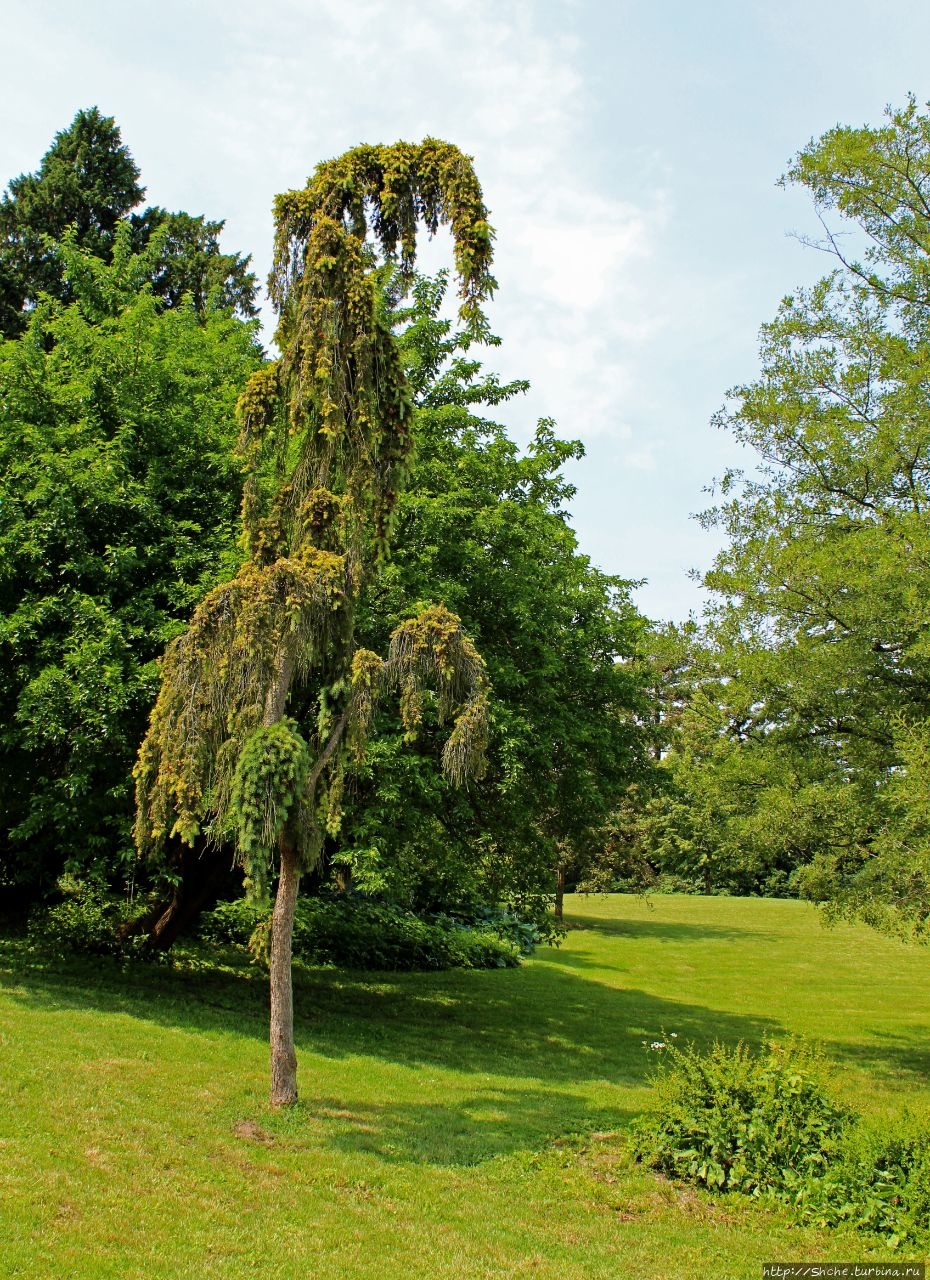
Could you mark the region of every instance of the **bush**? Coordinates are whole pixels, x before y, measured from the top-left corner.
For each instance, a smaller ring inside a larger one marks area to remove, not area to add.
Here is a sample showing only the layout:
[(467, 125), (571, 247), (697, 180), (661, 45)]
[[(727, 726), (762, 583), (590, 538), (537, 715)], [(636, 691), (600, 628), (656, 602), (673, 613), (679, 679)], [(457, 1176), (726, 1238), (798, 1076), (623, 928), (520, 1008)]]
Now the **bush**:
[(731, 1050), (716, 1043), (707, 1055), (693, 1049), (667, 1049), (666, 1068), (655, 1078), (658, 1110), (639, 1123), (634, 1140), (638, 1157), (669, 1175), (717, 1190), (737, 1190), (748, 1194), (795, 1200), (811, 1177), (823, 1174), (848, 1122), (846, 1114), (825, 1096), (819, 1082), (819, 1063), (813, 1054), (797, 1045), (768, 1045), (764, 1053), (754, 1056), (743, 1043)]
[(559, 944), (564, 933), (553, 919), (547, 903), (545, 915), (540, 919), (527, 919), (505, 909), (492, 907), (475, 908), (464, 917), (456, 916), (452, 922), (485, 933), (489, 933), (515, 946), (521, 956), (531, 955), (537, 945), (546, 942)]
[(680, 1181), (701, 1184), (713, 1191), (740, 1192), (790, 1203), (800, 1219), (828, 1227), (845, 1224), (883, 1237), (891, 1248), (903, 1243), (925, 1247), (930, 1241), (930, 1135), (925, 1124), (909, 1118), (880, 1132), (830, 1100), (822, 1086), (823, 1063), (815, 1054), (794, 1042), (783, 1046), (771, 1043), (756, 1056), (742, 1043), (732, 1050), (716, 1044), (707, 1054), (662, 1045), (667, 1060), (655, 1079), (657, 1109), (634, 1125), (633, 1140), (636, 1157)]
[(120, 928), (133, 918), (135, 911), (125, 899), (112, 896), (99, 884), (65, 875), (60, 878), (57, 886), (62, 896), (61, 900), (53, 905), (36, 908), (30, 917), (28, 928), (29, 937), (33, 942), (60, 950), (95, 955), (124, 953), (134, 948), (121, 941)]
[(198, 930), (199, 936), (205, 941), (214, 945), (226, 945), (230, 944), (246, 946), (255, 930), (269, 918), (269, 908), (246, 898), (220, 902), (214, 909), (201, 915)]
[(811, 1187), (805, 1205), (805, 1216), (823, 1226), (846, 1224), (884, 1236), (890, 1245), (905, 1243), (926, 1247), (930, 1241), (930, 1135), (926, 1123), (904, 1116), (897, 1124), (879, 1131), (862, 1121), (851, 1128), (822, 1180)]
[[(433, 970), (453, 968), (510, 968), (518, 964), (522, 948), (517, 942), (500, 936), (491, 926), (470, 926), (443, 916), (423, 918), (392, 904), (375, 902), (350, 895), (333, 898), (311, 898), (299, 900), (295, 917), (293, 941), (294, 956), (307, 962), (361, 970)], [(242, 900), (220, 905), (202, 918), (200, 935), (210, 942), (247, 944), (259, 956), (267, 949), (270, 918), (268, 910)]]

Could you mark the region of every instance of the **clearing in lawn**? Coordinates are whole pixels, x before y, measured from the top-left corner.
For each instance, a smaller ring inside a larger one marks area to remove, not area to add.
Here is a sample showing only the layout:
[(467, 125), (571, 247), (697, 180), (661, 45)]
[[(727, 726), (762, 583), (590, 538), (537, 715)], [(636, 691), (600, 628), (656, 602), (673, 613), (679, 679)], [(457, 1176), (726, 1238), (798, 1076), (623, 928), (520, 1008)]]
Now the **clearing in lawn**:
[(930, 955), (852, 925), (824, 931), (812, 906), (792, 901), (610, 896), (567, 899), (568, 936), (560, 949), (543, 949), (519, 970), (371, 976), (300, 968), (294, 992), (303, 1097), (294, 1109), (274, 1113), (267, 1107), (266, 978), (245, 963), (220, 967), (191, 949), (168, 967), (50, 959), (11, 937), (0, 950), (0, 1275), (40, 1280), (216, 1278), (473, 1278), (759, 1277), (763, 1260), (828, 1261), (890, 1257), (855, 1238), (792, 1226), (786, 1217), (735, 1199), (685, 1191), (627, 1162), (617, 1136), (649, 1099), (650, 1043), (675, 1032), (679, 1042), (749, 1041), (795, 1033), (819, 1041), (834, 1064), (837, 1096), (875, 1115), (930, 1108), (930, 1019), (926, 1003)]

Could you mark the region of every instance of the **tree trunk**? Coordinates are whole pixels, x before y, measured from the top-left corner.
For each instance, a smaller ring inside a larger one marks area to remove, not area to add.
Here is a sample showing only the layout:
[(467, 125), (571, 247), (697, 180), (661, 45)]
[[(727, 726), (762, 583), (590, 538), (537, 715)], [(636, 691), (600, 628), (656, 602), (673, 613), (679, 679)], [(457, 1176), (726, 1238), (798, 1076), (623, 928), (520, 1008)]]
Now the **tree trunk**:
[(300, 879), (296, 852), (291, 842), (282, 836), (279, 842), (280, 872), (272, 919), (270, 969), (270, 1000), (271, 1106), (278, 1107), (293, 1104), (297, 1099), (297, 1067), (293, 1030), (292, 941), (295, 911)]
[(712, 870), (709, 862), (705, 862), (703, 871), (704, 889), (703, 891), (706, 896), (711, 896), (713, 891), (712, 880)]
[(143, 916), (121, 927), (116, 933), (121, 942), (136, 936), (147, 935), (148, 945), (155, 951), (168, 951), (180, 934), (192, 926), (203, 909), (222, 889), (230, 874), (229, 856), (226, 852), (210, 848), (200, 839), (194, 848), (179, 846), (173, 863), (181, 875), (170, 894), (156, 901)]
[(563, 919), (563, 914), (564, 898), (566, 878), (565, 867), (559, 866), (556, 870), (555, 916), (556, 920), (561, 923)]

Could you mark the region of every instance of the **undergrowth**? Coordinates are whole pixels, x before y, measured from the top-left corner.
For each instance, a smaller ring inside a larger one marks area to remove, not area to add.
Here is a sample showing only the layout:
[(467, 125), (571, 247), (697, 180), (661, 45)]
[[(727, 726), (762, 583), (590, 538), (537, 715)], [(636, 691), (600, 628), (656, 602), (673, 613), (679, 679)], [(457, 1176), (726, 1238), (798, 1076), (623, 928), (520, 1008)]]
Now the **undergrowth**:
[(757, 1054), (741, 1043), (732, 1049), (717, 1043), (706, 1053), (657, 1041), (665, 1058), (654, 1078), (654, 1106), (633, 1125), (633, 1151), (641, 1161), (679, 1181), (700, 1185), (715, 1192), (736, 1193), (786, 1204), (801, 1219), (826, 1228), (845, 1224), (883, 1237), (889, 1246), (930, 1244), (930, 1136), (926, 1124), (906, 1115), (893, 1129), (882, 1129), (831, 1100), (826, 1083), (826, 1063), (816, 1052), (797, 1041), (780, 1044), (771, 1041)]

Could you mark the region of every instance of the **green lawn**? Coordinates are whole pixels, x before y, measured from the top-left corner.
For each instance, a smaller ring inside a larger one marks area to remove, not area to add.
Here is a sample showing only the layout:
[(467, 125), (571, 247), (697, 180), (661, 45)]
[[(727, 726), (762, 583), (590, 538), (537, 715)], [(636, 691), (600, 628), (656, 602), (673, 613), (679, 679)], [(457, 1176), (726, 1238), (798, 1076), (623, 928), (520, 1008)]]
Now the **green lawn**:
[(836, 1067), (836, 1091), (849, 1102), (878, 1114), (930, 1107), (930, 954), (852, 927), (823, 930), (812, 907), (795, 902), (686, 898), (577, 897), (568, 900), (569, 937), (515, 971), (373, 976), (302, 970), (296, 994), (302, 1102), (288, 1113), (267, 1109), (266, 984), (254, 970), (199, 968), (194, 957), (173, 967), (121, 967), (108, 961), (49, 964), (13, 939), (0, 945), (0, 1276), (78, 1280), (84, 1277), (262, 1278), (605, 1277), (759, 1277), (761, 1261), (888, 1258), (853, 1239), (804, 1230), (767, 1211), (681, 1190), (626, 1163), (615, 1136), (647, 1102), (654, 1056), (642, 1043), (676, 1031), (680, 1041), (749, 1040), (795, 1032), (819, 1040)]

